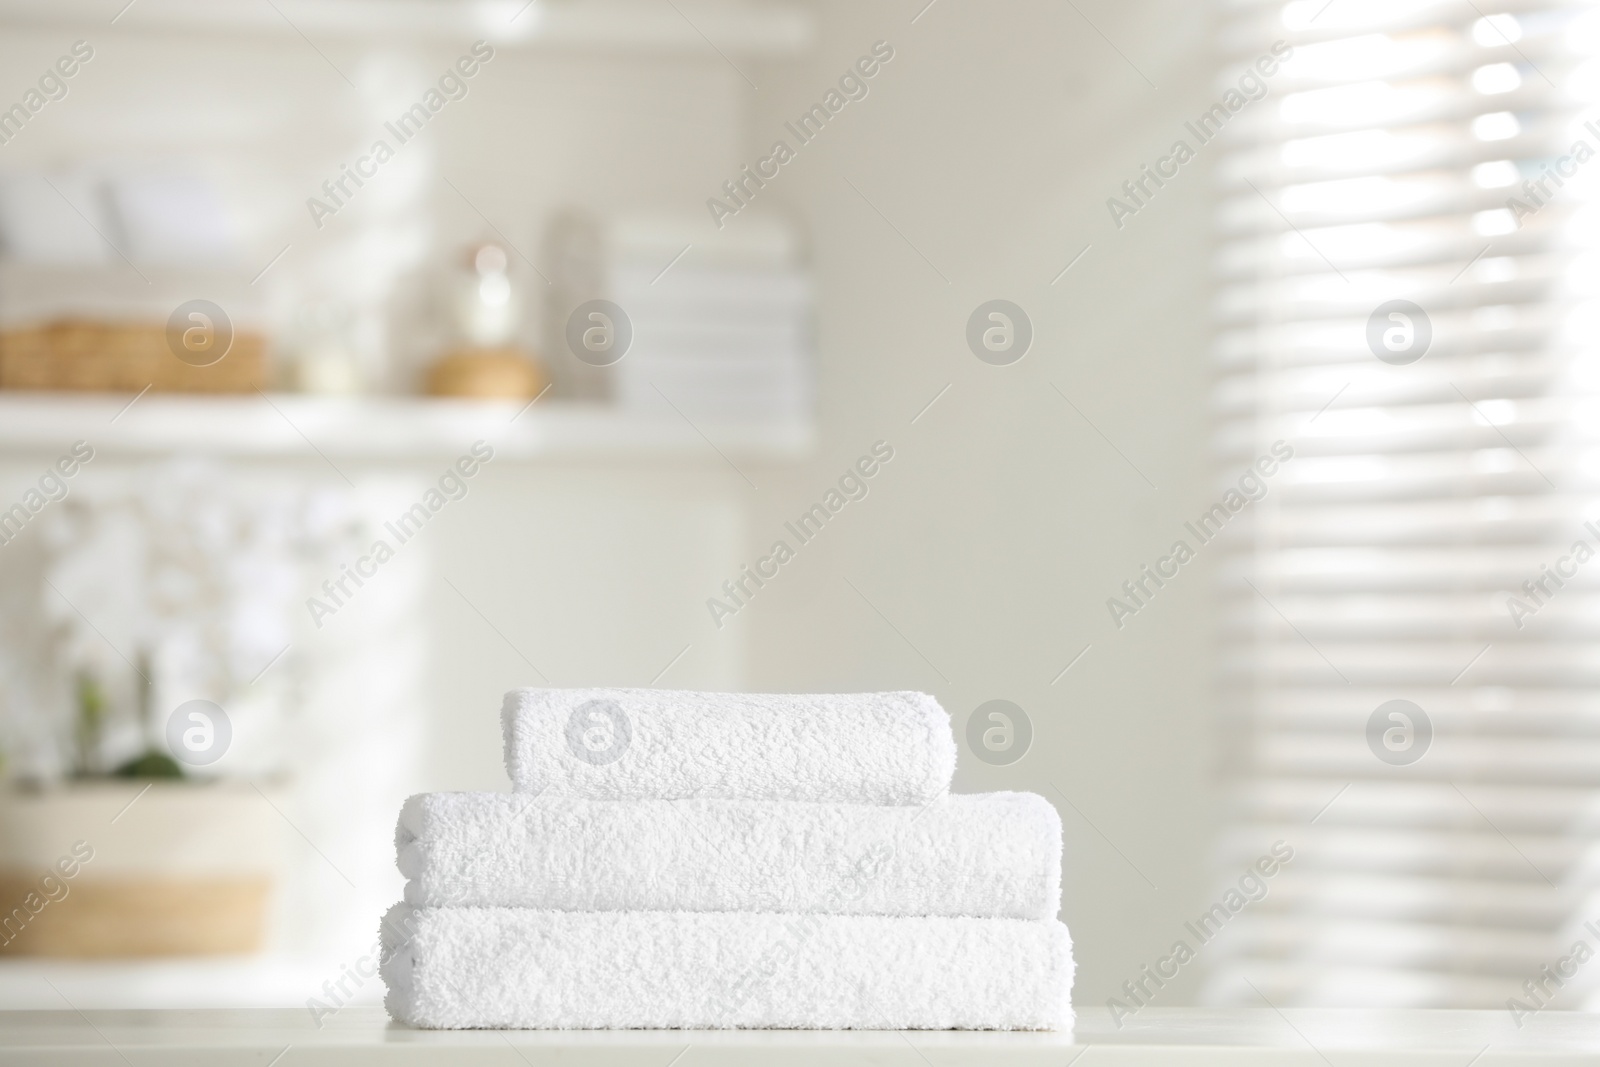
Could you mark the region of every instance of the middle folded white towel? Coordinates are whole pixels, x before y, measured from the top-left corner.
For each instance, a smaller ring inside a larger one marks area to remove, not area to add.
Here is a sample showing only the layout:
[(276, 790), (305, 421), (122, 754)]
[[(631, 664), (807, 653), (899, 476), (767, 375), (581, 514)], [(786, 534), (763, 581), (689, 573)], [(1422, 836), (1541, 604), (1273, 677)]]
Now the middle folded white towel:
[(1061, 824), (1055, 808), (1035, 793), (1000, 793), (944, 796), (921, 807), (762, 801), (696, 800), (593, 801), (497, 793), (440, 793), (412, 796), (403, 806), (397, 831), (397, 859), (411, 906), (515, 907), (583, 911), (724, 911), (1054, 919), (1060, 896)]

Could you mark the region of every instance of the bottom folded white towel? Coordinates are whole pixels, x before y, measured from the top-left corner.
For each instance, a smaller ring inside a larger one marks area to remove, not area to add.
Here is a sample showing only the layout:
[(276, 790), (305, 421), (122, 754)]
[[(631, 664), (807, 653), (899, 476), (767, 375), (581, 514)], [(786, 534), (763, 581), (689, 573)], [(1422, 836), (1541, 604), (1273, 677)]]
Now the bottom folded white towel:
[(1068, 931), (1057, 921), (979, 918), (675, 912), (575, 912), (504, 908), (416, 908), (402, 904), (391, 909), (382, 922), (382, 975), (387, 987), (386, 1008), (400, 1022), (423, 1028), (524, 1028), (528, 1029), (699, 1028), (1071, 1030), (1070, 992), (1074, 968)]

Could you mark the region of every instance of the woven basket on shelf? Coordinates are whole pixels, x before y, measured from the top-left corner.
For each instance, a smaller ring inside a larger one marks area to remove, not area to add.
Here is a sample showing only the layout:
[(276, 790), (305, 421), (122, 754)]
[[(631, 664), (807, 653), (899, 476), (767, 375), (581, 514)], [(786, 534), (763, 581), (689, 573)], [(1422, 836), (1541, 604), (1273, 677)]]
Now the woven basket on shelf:
[(125, 392), (151, 387), (154, 391), (224, 393), (250, 392), (267, 385), (264, 339), (260, 335), (238, 330), (225, 356), (209, 366), (193, 366), (177, 358), (168, 346), (166, 331), (161, 325), (76, 321), (60, 321), (44, 325), (0, 331), (0, 389)]

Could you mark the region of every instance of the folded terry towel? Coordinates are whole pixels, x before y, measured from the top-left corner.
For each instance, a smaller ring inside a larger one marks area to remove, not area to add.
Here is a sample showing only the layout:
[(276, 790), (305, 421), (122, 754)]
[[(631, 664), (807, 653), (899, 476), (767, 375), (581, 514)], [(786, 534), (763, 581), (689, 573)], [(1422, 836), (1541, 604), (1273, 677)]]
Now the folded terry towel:
[(572, 912), (501, 908), (414, 908), (397, 904), (381, 924), (381, 971), (387, 987), (386, 1006), (395, 1019), (424, 1028), (789, 1028), (1070, 1030), (1073, 1020), (1070, 998), (1073, 964), (1068, 932), (1060, 922), (938, 917), (883, 917), (681, 912)]
[(943, 796), (922, 807), (711, 800), (614, 802), (500, 793), (437, 793), (412, 796), (402, 808), (397, 831), (398, 866), (407, 879), (406, 902), (416, 906), (500, 906), (592, 911), (725, 911), (1054, 918), (1060, 901), (1061, 824), (1054, 807), (1035, 793), (1001, 793)]
[(932, 696), (910, 692), (840, 695), (764, 695), (630, 689), (520, 689), (506, 693), (502, 714), (507, 768), (516, 791), (601, 800), (711, 798), (920, 805), (949, 790), (957, 751), (948, 718)]

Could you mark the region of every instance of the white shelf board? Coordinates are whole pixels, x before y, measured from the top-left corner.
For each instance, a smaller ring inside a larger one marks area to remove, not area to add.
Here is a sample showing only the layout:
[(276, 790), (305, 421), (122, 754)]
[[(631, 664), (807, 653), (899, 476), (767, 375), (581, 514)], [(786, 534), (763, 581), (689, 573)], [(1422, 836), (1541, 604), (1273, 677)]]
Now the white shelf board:
[(720, 62), (717, 50), (730, 53), (786, 55), (805, 51), (817, 37), (812, 12), (786, 4), (704, 0), (529, 0), (275, 0), (271, 4), (253, 0), (107, 0), (0, 0), (0, 27), (55, 27), (95, 33), (152, 31), (280, 37), (298, 40), (302, 34), (314, 41), (470, 41), (479, 37), (499, 46), (690, 52)]
[[(270, 954), (262, 955), (91, 960), (20, 957), (0, 959), (0, 1002), (9, 1010), (61, 1010), (69, 1005), (84, 1010), (152, 1010), (266, 1008), (303, 1008), (304, 1002), (324, 981), (343, 972), (344, 960)], [(357, 1002), (368, 1008), (381, 1006), (382, 984), (374, 979), (357, 991)]]
[(281, 1064), (285, 1067), (333, 1067), (340, 1064), (471, 1067), (561, 1064), (573, 1067), (722, 1067), (755, 1063), (768, 1067), (884, 1067), (890, 1065), (953, 1067), (1061, 1067), (1078, 1062), (1126, 1067), (1403, 1067), (1558, 1067), (1592, 1067), (1600, 1053), (1600, 1015), (1549, 1009), (1527, 1020), (1520, 1030), (1504, 1010), (1181, 1008), (1146, 1007), (1119, 1031), (1100, 1004), (1082, 1004), (1075, 1033), (940, 1031), (649, 1031), (421, 1031), (389, 1022), (382, 1009), (352, 1005), (316, 1023), (304, 1006), (286, 1010), (178, 1011), (100, 1010), (0, 1011), (0, 1067), (93, 1064), (176, 1067)]
[(727, 423), (664, 413), (627, 411), (606, 405), (542, 400), (530, 407), (519, 401), (473, 401), (407, 397), (345, 398), (284, 394), (209, 396), (146, 394), (129, 405), (131, 395), (0, 392), (0, 454), (56, 454), (80, 438), (104, 455), (142, 455), (193, 453), (245, 458), (302, 459), (401, 460), (457, 456), (480, 438), (495, 447), (497, 458), (528, 460), (550, 458), (724, 462), (723, 456), (775, 461), (804, 458), (814, 446), (814, 428), (803, 420)]

